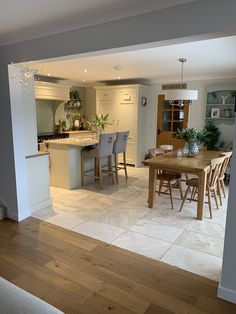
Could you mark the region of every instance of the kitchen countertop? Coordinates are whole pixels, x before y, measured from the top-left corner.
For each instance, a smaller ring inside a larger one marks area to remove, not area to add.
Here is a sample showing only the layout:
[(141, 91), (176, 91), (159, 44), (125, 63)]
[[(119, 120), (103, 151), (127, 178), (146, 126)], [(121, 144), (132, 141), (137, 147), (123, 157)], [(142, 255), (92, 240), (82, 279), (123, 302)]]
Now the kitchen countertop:
[(97, 139), (89, 138), (65, 138), (65, 139), (47, 140), (45, 142), (47, 145), (48, 143), (50, 148), (50, 144), (61, 145), (75, 146), (80, 147), (84, 147), (88, 146), (95, 145), (99, 142), (98, 141)]
[(96, 133), (94, 131), (88, 130), (67, 130), (69, 131), (65, 131), (62, 133), (71, 134), (76, 134), (91, 133)]

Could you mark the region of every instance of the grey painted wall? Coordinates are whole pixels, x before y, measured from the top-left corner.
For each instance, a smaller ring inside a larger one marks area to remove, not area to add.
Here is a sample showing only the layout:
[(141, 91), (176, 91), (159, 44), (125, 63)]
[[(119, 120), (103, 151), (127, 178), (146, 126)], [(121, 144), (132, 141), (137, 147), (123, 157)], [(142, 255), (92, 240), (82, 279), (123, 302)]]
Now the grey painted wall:
[[(26, 123), (20, 113), (20, 109), (10, 104), (8, 77), (7, 65), (13, 62), (36, 60), (97, 51), (131, 46), (157, 43), (161, 45), (173, 42), (180, 42), (213, 37), (225, 34), (236, 34), (236, 21), (235, 17), (236, 5), (236, 0), (200, 0), (191, 3), (120, 20), (41, 38), (3, 47), (0, 50), (0, 69), (1, 73), (0, 80), (0, 145), (1, 149), (0, 156), (0, 193), (8, 206), (17, 216), (25, 205), (24, 201), (25, 189), (20, 188), (24, 172), (19, 170), (25, 162), (24, 152), (21, 148), (24, 138), (23, 134), (20, 130), (22, 123)], [(236, 229), (234, 225), (236, 214), (234, 207), (236, 200), (231, 188), (230, 192), (229, 213), (227, 224), (226, 240), (222, 281), (222, 286), (236, 292), (236, 274), (235, 270), (236, 260), (236, 247), (232, 239), (236, 239)], [(236, 155), (233, 159), (232, 178), (232, 184), (236, 185)]]

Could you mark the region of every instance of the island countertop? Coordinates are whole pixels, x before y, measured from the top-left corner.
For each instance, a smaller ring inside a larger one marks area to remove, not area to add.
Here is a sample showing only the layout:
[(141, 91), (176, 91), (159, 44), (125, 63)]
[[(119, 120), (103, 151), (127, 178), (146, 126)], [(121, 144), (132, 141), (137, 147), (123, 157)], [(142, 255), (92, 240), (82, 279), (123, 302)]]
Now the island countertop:
[(83, 147), (95, 145), (99, 142), (98, 141), (97, 139), (89, 138), (65, 138), (65, 139), (47, 140), (44, 142), (47, 144), (49, 144), (49, 148), (52, 145), (63, 145), (72, 146)]

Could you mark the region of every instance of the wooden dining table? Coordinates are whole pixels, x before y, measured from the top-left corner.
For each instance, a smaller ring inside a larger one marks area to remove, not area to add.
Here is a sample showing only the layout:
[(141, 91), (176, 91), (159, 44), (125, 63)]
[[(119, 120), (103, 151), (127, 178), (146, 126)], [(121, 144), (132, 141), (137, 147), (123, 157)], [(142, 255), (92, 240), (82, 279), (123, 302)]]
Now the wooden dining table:
[(192, 157), (180, 156), (175, 152), (168, 153), (154, 157), (145, 161), (144, 164), (149, 165), (149, 186), (148, 207), (153, 209), (153, 204), (155, 199), (156, 191), (156, 186), (157, 170), (159, 169), (167, 171), (183, 173), (194, 174), (198, 176), (198, 186), (197, 213), (197, 219), (202, 220), (204, 212), (204, 204), (206, 189), (207, 174), (210, 168), (210, 161), (215, 158), (219, 157), (220, 153), (216, 151), (210, 151), (204, 150), (199, 152), (196, 156)]

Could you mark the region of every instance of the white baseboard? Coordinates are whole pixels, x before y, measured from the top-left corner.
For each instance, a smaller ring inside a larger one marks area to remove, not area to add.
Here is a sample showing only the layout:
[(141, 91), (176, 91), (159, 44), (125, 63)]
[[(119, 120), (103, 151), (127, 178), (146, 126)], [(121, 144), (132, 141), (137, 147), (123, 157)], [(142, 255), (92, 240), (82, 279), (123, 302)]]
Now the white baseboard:
[(30, 210), (31, 214), (39, 210), (44, 209), (53, 205), (52, 204), (51, 198), (48, 199), (36, 204), (30, 205)]
[(0, 206), (0, 221), (6, 218), (6, 208)]
[(222, 299), (230, 302), (236, 304), (236, 291), (220, 286), (219, 285), (218, 290), (217, 296)]

